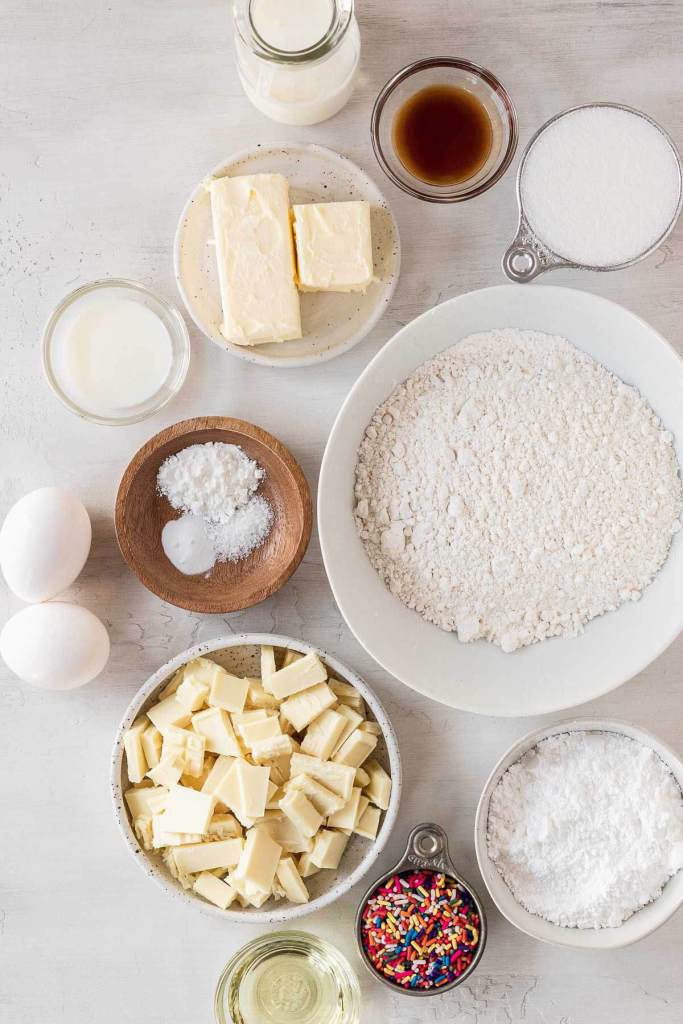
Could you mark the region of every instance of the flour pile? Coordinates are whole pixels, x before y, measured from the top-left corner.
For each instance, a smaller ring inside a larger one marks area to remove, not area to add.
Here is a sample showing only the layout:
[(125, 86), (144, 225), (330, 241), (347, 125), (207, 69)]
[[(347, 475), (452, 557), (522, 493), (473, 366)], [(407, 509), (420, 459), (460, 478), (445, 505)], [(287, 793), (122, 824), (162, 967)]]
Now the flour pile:
[(354, 519), (371, 562), (392, 592), (410, 608), (466, 642), (483, 638), (510, 652), (548, 637), (576, 635), (590, 619), (638, 598), (666, 559), (673, 535), (679, 528), (682, 502), (680, 473), (670, 434), (639, 394), (565, 339), (536, 332), (506, 329), (471, 335), (422, 366), (377, 409), (360, 446), (356, 470)]
[(630, 738), (613, 733), (575, 732), (545, 739), (506, 771), (491, 795), (487, 831), (488, 852), (515, 898), (530, 912), (563, 927), (592, 928), (617, 927), (640, 908), (658, 897), (667, 880), (683, 867), (683, 795), (673, 776), (655, 752)]

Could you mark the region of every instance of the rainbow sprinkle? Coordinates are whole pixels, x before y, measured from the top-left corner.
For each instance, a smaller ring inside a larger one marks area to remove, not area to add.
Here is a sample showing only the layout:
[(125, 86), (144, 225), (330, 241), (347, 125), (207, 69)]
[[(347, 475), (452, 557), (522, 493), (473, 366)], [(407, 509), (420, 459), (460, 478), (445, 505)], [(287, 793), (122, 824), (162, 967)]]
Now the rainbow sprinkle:
[(362, 945), (370, 964), (386, 979), (403, 988), (430, 989), (443, 987), (458, 978), (472, 963), (479, 941), (480, 919), (470, 892), (446, 874), (427, 871), (412, 871), (394, 875), (374, 891), (363, 910), (361, 928)]

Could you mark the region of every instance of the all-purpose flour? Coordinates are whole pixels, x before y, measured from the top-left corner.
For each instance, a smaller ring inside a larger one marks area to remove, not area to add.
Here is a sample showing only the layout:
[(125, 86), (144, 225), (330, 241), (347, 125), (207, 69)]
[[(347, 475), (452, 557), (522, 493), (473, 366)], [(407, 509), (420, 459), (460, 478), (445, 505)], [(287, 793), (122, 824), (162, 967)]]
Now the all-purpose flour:
[(487, 830), (488, 852), (514, 896), (527, 910), (560, 926), (584, 928), (617, 927), (637, 910), (657, 897), (668, 879), (683, 867), (683, 797), (675, 778), (654, 751), (625, 736), (601, 732), (574, 732), (545, 739), (506, 771), (491, 795)]
[(671, 436), (638, 392), (564, 339), (536, 332), (507, 329), (472, 335), (417, 369), (376, 411), (361, 443), (356, 470), (355, 513), (357, 527), (371, 562), (393, 593), (405, 604), (445, 630), (456, 630), (461, 642), (484, 638), (509, 651), (550, 637), (576, 635), (590, 619), (639, 597), (667, 557), (673, 533), (680, 529), (681, 481)]

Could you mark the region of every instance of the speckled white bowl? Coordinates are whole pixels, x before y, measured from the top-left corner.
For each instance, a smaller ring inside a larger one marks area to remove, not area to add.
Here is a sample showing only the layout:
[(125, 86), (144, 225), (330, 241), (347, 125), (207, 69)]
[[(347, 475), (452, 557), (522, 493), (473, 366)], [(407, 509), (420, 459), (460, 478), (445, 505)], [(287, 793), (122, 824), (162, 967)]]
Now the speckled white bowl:
[(511, 747), (498, 762), (486, 782), (478, 805), (475, 823), (475, 846), (480, 870), (493, 901), (510, 923), (529, 936), (553, 944), (578, 949), (614, 949), (629, 945), (646, 937), (662, 925), (683, 903), (683, 869), (670, 879), (657, 899), (643, 907), (616, 928), (584, 929), (561, 927), (530, 913), (518, 903), (488, 853), (487, 830), (490, 798), (502, 775), (529, 750), (548, 737), (574, 731), (590, 731), (611, 732), (626, 736), (653, 750), (671, 771), (683, 790), (683, 762), (679, 756), (654, 735), (634, 725), (620, 721), (595, 718), (574, 718), (530, 733)]
[[(111, 790), (116, 821), (129, 851), (145, 874), (167, 894), (212, 915), (234, 923), (272, 924), (292, 921), (330, 904), (346, 892), (370, 870), (386, 844), (396, 820), (402, 786), (401, 760), (396, 734), (381, 703), (364, 682), (349, 668), (332, 656), (308, 643), (283, 636), (268, 634), (242, 634), (218, 637), (182, 652), (158, 669), (141, 688), (127, 708), (116, 734), (111, 763)], [(352, 836), (338, 869), (322, 871), (305, 881), (312, 897), (308, 904), (296, 905), (284, 900), (270, 902), (263, 907), (224, 911), (210, 904), (190, 890), (186, 890), (168, 873), (159, 854), (145, 851), (138, 842), (132, 828), (123, 795), (128, 783), (123, 754), (123, 735), (138, 715), (154, 703), (158, 693), (179, 667), (196, 657), (208, 655), (234, 673), (259, 675), (258, 648), (262, 643), (305, 653), (316, 651), (336, 677), (352, 684), (364, 698), (370, 714), (380, 725), (383, 733), (374, 756), (392, 776), (392, 791), (389, 808), (384, 814), (376, 840), (372, 842), (357, 836)]]

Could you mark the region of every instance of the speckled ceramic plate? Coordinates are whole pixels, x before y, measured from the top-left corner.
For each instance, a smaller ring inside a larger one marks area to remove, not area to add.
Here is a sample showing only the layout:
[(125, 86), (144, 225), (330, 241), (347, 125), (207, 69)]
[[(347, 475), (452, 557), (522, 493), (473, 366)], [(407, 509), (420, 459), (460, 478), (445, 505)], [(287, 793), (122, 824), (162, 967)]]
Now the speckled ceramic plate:
[(174, 251), (176, 280), (187, 310), (199, 329), (219, 346), (250, 362), (277, 367), (298, 367), (326, 361), (348, 351), (365, 337), (381, 317), (393, 294), (400, 270), (400, 243), (397, 225), (381, 192), (361, 168), (345, 157), (317, 144), (294, 144), (258, 146), (236, 154), (209, 173), (205, 178), (260, 173), (281, 173), (290, 182), (290, 200), (293, 204), (329, 201), (365, 200), (371, 204), (374, 269), (377, 279), (365, 293), (300, 293), (303, 339), (248, 347), (228, 343), (220, 333), (221, 306), (214, 247), (210, 200), (202, 181), (192, 193), (182, 213), (176, 233)]
[[(396, 821), (402, 786), (401, 760), (395, 731), (380, 701), (357, 675), (334, 657), (304, 642), (283, 636), (267, 634), (244, 634), (219, 637), (180, 653), (155, 672), (140, 689), (126, 710), (115, 737), (111, 768), (111, 790), (116, 821), (129, 851), (140, 868), (168, 895), (207, 913), (233, 923), (282, 923), (304, 916), (331, 903), (345, 893), (371, 869), (387, 842)], [(260, 644), (299, 651), (304, 654), (316, 651), (336, 678), (352, 684), (365, 699), (369, 717), (377, 721), (383, 732), (373, 755), (392, 777), (392, 791), (388, 810), (383, 814), (377, 838), (374, 843), (353, 834), (338, 869), (321, 871), (305, 880), (311, 897), (308, 904), (299, 905), (283, 900), (269, 900), (261, 909), (251, 908), (223, 911), (182, 887), (167, 871), (158, 853), (144, 851), (132, 829), (123, 794), (129, 786), (123, 755), (123, 736), (134, 720), (157, 700), (158, 693), (181, 665), (199, 656), (208, 656), (237, 675), (260, 676)]]

